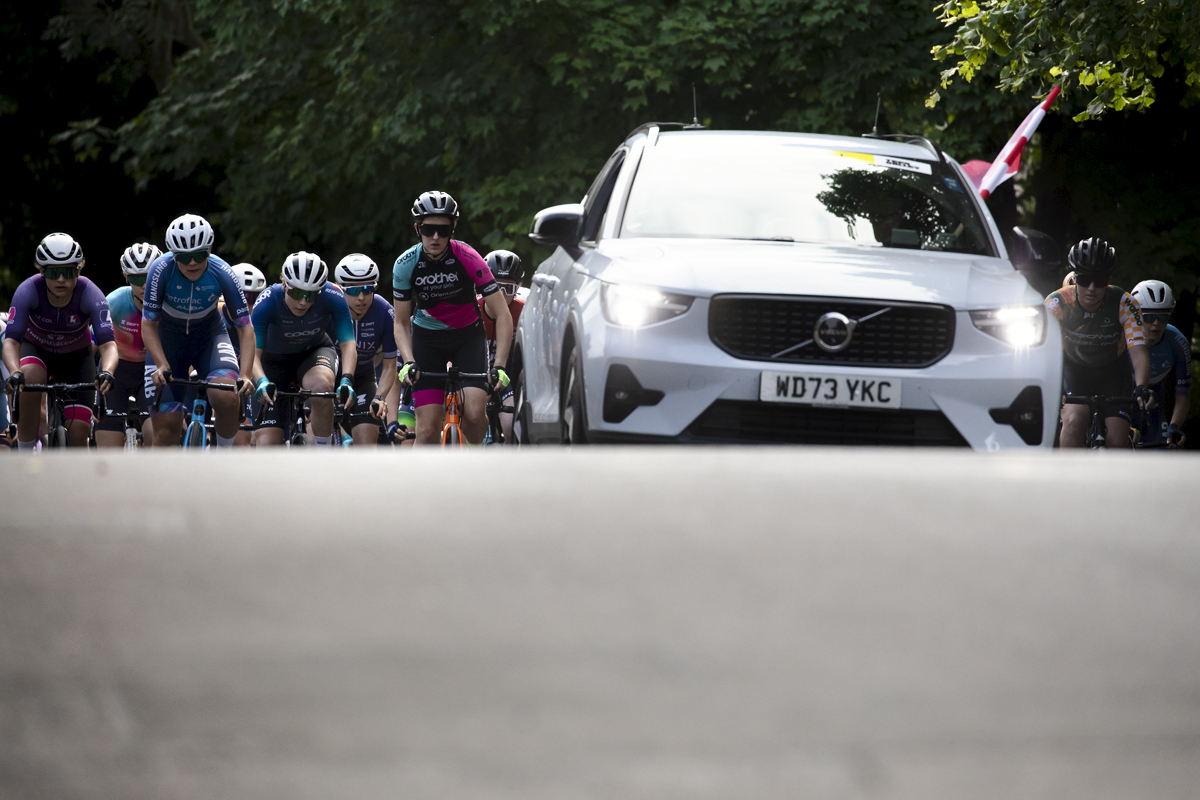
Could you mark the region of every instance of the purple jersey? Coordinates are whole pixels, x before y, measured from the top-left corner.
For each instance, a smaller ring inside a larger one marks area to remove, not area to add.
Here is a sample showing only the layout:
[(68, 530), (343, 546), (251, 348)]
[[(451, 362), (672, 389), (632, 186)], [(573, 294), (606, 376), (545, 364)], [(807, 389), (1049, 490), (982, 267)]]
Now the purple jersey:
[(396, 358), (398, 354), (394, 336), (394, 328), (395, 314), (393, 306), (376, 293), (368, 309), (360, 320), (354, 321), (357, 354), (359, 367), (365, 365), (373, 368), (373, 360), (376, 352), (381, 350), (384, 358)]
[[(85, 277), (78, 277), (73, 294), (67, 304), (61, 308), (53, 307), (49, 301), (44, 278), (39, 274), (26, 280), (15, 290), (9, 315), (10, 319), (5, 337), (19, 342), (28, 342), (47, 352), (58, 354), (74, 352), (89, 347), (93, 339), (100, 346), (115, 339), (107, 299), (97, 286)], [(89, 338), (88, 326), (92, 328), (93, 336)]]

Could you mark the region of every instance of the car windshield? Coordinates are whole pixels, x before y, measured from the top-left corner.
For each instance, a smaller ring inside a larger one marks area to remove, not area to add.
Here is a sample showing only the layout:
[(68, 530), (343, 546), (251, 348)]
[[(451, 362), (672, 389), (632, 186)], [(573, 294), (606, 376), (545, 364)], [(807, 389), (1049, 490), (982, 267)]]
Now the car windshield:
[(630, 193), (621, 228), (621, 237), (672, 237), (792, 241), (931, 250), (994, 256), (984, 225), (968, 194), (969, 190), (946, 163), (891, 157), (783, 141), (747, 140), (718, 148), (708, 136), (663, 135), (656, 146), (646, 149)]

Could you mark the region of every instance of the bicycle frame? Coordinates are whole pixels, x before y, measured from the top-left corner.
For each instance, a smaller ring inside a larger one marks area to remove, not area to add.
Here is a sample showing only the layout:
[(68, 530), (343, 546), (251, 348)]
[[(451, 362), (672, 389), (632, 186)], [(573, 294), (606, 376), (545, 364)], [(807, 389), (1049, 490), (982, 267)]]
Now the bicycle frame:
[[(284, 430), (286, 446), (302, 445), (306, 442), (303, 438), (307, 433), (307, 425), (303, 415), (303, 400), (314, 398), (334, 399), (334, 424), (333, 435), (339, 436), (339, 425), (349, 425), (350, 407), (340, 407), (336, 402), (337, 392), (318, 392), (301, 389), (295, 391), (275, 390), (275, 402), (287, 401), (287, 412)], [(268, 405), (264, 399), (261, 403), (255, 421), (255, 428), (257, 429), (265, 415)], [(292, 425), (296, 425), (298, 429), (288, 435)]]
[(1096, 395), (1066, 395), (1063, 399), (1063, 405), (1083, 405), (1089, 408), (1089, 422), (1085, 436), (1085, 446), (1089, 449), (1098, 449), (1107, 448), (1107, 428), (1102, 410), (1109, 405), (1127, 406), (1131, 410), (1139, 410), (1135, 399), (1129, 397)]
[(447, 364), (447, 371), (443, 373), (421, 372), (422, 376), (446, 379), (444, 404), (445, 416), (440, 443), (444, 446), (456, 444), (461, 447), (464, 443), (461, 426), (461, 417), (464, 404), (462, 379), (488, 379), (488, 373), (463, 373), (451, 364)]
[[(68, 446), (68, 437), (62, 413), (68, 399), (67, 395), (82, 390), (95, 390), (94, 383), (52, 383), (48, 384), (21, 384), (21, 391), (34, 393), (38, 392), (45, 393), (49, 402), (47, 410), (47, 427), (50, 435), (49, 446), (55, 448)], [(13, 424), (18, 423), (20, 418), (20, 394), (15, 392), (11, 411)]]
[(102, 420), (109, 416), (120, 417), (124, 418), (125, 450), (136, 450), (146, 415), (138, 407), (137, 397), (133, 395), (128, 396), (124, 413), (108, 411), (105, 404), (104, 395), (99, 395), (98, 404), (98, 419)]
[[(205, 424), (208, 409), (207, 392), (210, 389), (237, 393), (236, 385), (199, 380), (185, 379), (173, 379), (169, 382), (175, 386), (192, 386), (198, 389), (197, 397), (192, 403), (191, 418), (184, 430), (182, 445), (183, 449), (205, 449), (209, 444), (208, 430)], [(161, 386), (155, 397), (154, 408), (157, 412), (160, 404)]]

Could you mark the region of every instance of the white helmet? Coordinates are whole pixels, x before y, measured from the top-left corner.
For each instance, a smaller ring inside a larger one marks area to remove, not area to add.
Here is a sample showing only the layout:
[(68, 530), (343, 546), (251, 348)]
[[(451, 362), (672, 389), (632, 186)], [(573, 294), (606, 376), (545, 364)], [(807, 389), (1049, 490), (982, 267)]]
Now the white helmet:
[(122, 272), (127, 275), (139, 275), (148, 273), (151, 266), (162, 254), (159, 248), (150, 243), (142, 242), (126, 248), (120, 260)]
[(328, 270), (326, 264), (318, 255), (304, 251), (290, 254), (285, 261), (282, 268), (282, 277), (290, 286), (307, 291), (318, 291), (328, 282)]
[(360, 253), (354, 253), (344, 257), (337, 265), (335, 271), (335, 278), (338, 284), (343, 286), (374, 285), (378, 283), (380, 273), (376, 263), (367, 256)]
[(1132, 296), (1138, 301), (1140, 308), (1144, 311), (1148, 310), (1155, 311), (1171, 311), (1175, 305), (1175, 300), (1169, 285), (1161, 281), (1155, 280), (1146, 280), (1137, 284), (1131, 292)]
[(210, 224), (202, 217), (192, 214), (185, 214), (172, 222), (166, 233), (166, 244), (168, 249), (173, 252), (184, 252), (211, 247), (214, 240), (214, 232)]
[(241, 289), (245, 292), (261, 292), (266, 286), (266, 279), (262, 272), (256, 267), (249, 263), (241, 263), (232, 267), (232, 270), (239, 281)]
[(35, 258), (37, 265), (43, 267), (79, 264), (84, 261), (81, 247), (71, 236), (65, 233), (52, 233), (44, 238), (36, 249)]

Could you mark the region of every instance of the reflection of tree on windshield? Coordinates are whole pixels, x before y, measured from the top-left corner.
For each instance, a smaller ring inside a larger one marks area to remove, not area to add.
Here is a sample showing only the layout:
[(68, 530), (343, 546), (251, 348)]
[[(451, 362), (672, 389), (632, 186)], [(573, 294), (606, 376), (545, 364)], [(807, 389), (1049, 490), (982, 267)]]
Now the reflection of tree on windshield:
[[(963, 230), (959, 220), (946, 208), (916, 186), (923, 176), (913, 176), (893, 170), (880, 171), (847, 168), (821, 177), (828, 182), (829, 189), (815, 195), (829, 212), (845, 220), (850, 235), (854, 238), (854, 224), (859, 217), (871, 224), (876, 241), (886, 246), (901, 247), (932, 247), (936, 249), (958, 249), (962, 246), (956, 241)], [(936, 184), (929, 182), (930, 187), (936, 190)]]

